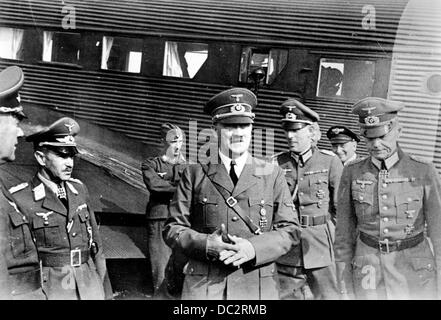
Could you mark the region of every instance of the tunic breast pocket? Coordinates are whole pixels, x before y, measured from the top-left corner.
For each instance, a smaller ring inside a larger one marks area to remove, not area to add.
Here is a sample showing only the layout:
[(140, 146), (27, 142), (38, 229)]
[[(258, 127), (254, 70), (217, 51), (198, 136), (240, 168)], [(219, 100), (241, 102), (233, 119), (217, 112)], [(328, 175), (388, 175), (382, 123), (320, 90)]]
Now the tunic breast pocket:
[(218, 203), (220, 199), (211, 195), (201, 195), (196, 199), (196, 203), (195, 212), (196, 216), (194, 218), (198, 220), (196, 224), (200, 224), (202, 222), (204, 229), (208, 228), (207, 232), (211, 232), (220, 226), (222, 220), (220, 216), (219, 207)]
[(373, 192), (371, 188), (367, 188), (363, 190), (352, 190), (352, 197), (357, 217), (359, 221), (364, 222), (371, 222), (375, 220), (376, 216), (375, 212), (373, 212), (373, 203), (374, 205), (373, 196)]
[(17, 257), (16, 258), (25, 256), (32, 251), (35, 246), (32, 241), (32, 237), (28, 223), (28, 221), (20, 212), (12, 211), (8, 213), (11, 222), (10, 229), (9, 240), (13, 257)]
[[(46, 220), (42, 218), (37, 216), (38, 217), (34, 217), (32, 224), (36, 240), (37, 246), (40, 247), (55, 247), (60, 246), (62, 242), (61, 238), (62, 236), (61, 234), (62, 230), (58, 224), (55, 218), (50, 217)], [(65, 230), (62, 234), (66, 234)]]
[(397, 210), (397, 222), (408, 223), (412, 223), (416, 218), (418, 214), (422, 207), (422, 202), (423, 190), (419, 188), (414, 188), (416, 189), (403, 192), (395, 196), (395, 202)]

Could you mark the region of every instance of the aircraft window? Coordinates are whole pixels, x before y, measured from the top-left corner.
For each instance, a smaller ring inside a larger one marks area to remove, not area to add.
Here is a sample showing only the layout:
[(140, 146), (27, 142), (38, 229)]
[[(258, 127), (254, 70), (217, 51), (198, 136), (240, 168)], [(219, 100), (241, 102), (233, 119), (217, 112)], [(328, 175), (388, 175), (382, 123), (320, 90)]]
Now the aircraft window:
[(375, 80), (375, 62), (367, 60), (333, 59), (328, 59), (324, 58), (320, 60), (320, 65), (317, 89), (317, 96), (324, 97), (336, 97), (352, 99), (358, 99), (371, 96), (374, 82)]
[(23, 40), (24, 30), (12, 28), (0, 27), (0, 58), (10, 59), (17, 60), (23, 60)]
[(142, 40), (140, 39), (117, 37), (103, 36), (102, 49), (101, 69), (108, 70), (113, 70), (134, 73), (140, 73), (142, 60)]
[(75, 64), (79, 64), (80, 56), (81, 35), (76, 33), (55, 32), (49, 31), (43, 31), (43, 55), (42, 60), (46, 62), (57, 62)]
[(266, 49), (251, 47), (247, 47), (242, 50), (239, 80), (240, 82), (249, 83), (253, 82), (250, 75), (258, 69), (261, 69), (265, 74), (265, 84), (271, 85), (287, 64), (288, 54), (288, 50), (282, 49)]
[(166, 41), (165, 46), (163, 70), (163, 76), (186, 78), (193, 78), (204, 64), (208, 57), (208, 45), (201, 43), (176, 42), (172, 41)]

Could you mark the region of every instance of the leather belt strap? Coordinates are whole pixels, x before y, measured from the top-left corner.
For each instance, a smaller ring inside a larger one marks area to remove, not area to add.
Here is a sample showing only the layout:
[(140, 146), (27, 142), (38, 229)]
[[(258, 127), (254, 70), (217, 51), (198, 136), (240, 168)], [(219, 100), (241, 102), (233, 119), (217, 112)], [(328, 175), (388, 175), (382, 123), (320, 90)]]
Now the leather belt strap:
[(262, 233), (263, 231), (260, 227), (255, 224), (250, 218), (242, 209), (239, 205), (235, 205), (237, 204), (237, 200), (229, 194), (230, 193), (226, 190), (217, 186), (210, 178), (207, 173), (208, 169), (206, 165), (201, 165), (202, 169), (204, 173), (218, 192), (224, 199), (227, 205), (241, 218), (254, 234), (258, 235)]
[(367, 245), (380, 250), (381, 253), (388, 253), (414, 247), (420, 243), (424, 240), (424, 236), (423, 232), (420, 233), (413, 237), (399, 240), (391, 241), (387, 239), (383, 240), (380, 240), (373, 236), (367, 234), (363, 232), (360, 232), (360, 240)]
[(68, 265), (75, 267), (79, 266), (85, 263), (89, 260), (90, 255), (89, 250), (71, 250), (70, 252), (54, 253), (42, 253), (40, 252), (39, 256), (41, 260), (44, 267), (62, 267)]
[(26, 272), (22, 272), (14, 274), (8, 275), (12, 285), (12, 295), (18, 295), (27, 293), (32, 292), (40, 288), (41, 288), (41, 273), (39, 268), (35, 270), (28, 271)]
[(328, 214), (326, 215), (316, 216), (300, 215), (300, 223), (301, 227), (315, 226), (320, 225), (326, 224), (330, 219), (330, 215)]

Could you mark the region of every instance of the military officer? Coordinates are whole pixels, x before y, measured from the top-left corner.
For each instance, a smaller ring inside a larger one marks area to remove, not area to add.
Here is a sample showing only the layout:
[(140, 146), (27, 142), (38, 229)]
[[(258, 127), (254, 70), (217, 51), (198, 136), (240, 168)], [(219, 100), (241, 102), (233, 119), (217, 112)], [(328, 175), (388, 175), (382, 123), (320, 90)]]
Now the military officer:
[[(397, 115), (398, 111), (403, 108), (403, 103), (372, 97), (368, 97), (356, 103), (351, 111), (358, 116), (361, 133), (365, 140), (369, 156), (350, 163), (344, 168), (339, 191), (335, 251), (340, 289), (343, 298), (370, 299), (429, 299), (439, 297), (441, 278), (441, 193), (439, 177), (433, 165), (404, 152), (397, 143), (401, 130)], [(424, 233), (425, 224), (433, 247), (433, 254)]]
[(329, 128), (326, 134), (331, 143), (333, 152), (338, 156), (344, 165), (345, 165), (357, 158), (356, 150), (357, 148), (357, 143), (361, 141), (356, 134), (352, 131), (346, 127), (337, 125)]
[(16, 189), (13, 193), (19, 207), (23, 207), (31, 223), (43, 268), (43, 288), (49, 299), (104, 299), (106, 287), (107, 299), (111, 297), (110, 285), (107, 273), (102, 243), (99, 233), (94, 213), (89, 204), (89, 195), (86, 187), (81, 181), (71, 177), (74, 163), (73, 158), (78, 151), (74, 137), (79, 131), (79, 125), (75, 120), (66, 117), (58, 120), (46, 128), (28, 136), (26, 140), (34, 143), (34, 154), (39, 166), (39, 170), (33, 179), (23, 188)]
[(210, 155), (209, 164), (195, 164), (184, 169), (181, 180), (169, 208), (170, 216), (165, 228), (164, 235), (167, 244), (172, 248), (179, 247), (190, 259), (184, 269), (185, 278), (182, 299), (279, 299), (279, 294), (274, 261), (299, 241), (298, 229), (298, 221), (294, 213), (288, 188), (281, 169), (274, 165), (252, 157), (248, 151), (251, 140), (252, 125), (254, 117), (253, 109), (257, 104), (257, 97), (250, 91), (243, 88), (231, 88), (216, 95), (207, 102), (204, 111), (211, 115), (219, 143), (218, 153)]
[(160, 289), (164, 280), (165, 270), (171, 254), (171, 250), (165, 243), (162, 236), (162, 232), (164, 228), (165, 221), (168, 217), (168, 206), (174, 193), (182, 171), (186, 162), (181, 150), (183, 143), (183, 131), (176, 125), (169, 123), (165, 123), (161, 125), (161, 137), (162, 149), (159, 156), (146, 159), (141, 166), (144, 181), (147, 188), (150, 193), (150, 196), (146, 211), (147, 219), (148, 246), (154, 292), (154, 298), (167, 298), (166, 292)]
[[(23, 213), (22, 209), (16, 204), (11, 194), (0, 179), (0, 299), (46, 299), (41, 287), (41, 277), (37, 249), (32, 237), (29, 221)], [(0, 164), (15, 160), (15, 150), (18, 138), (23, 136), (23, 130), (17, 125), (25, 116), (19, 98), (18, 92), (24, 81), (24, 76), (20, 67), (12, 66), (7, 68), (0, 73)]]
[(307, 107), (296, 99), (287, 99), (281, 106), (280, 111), (283, 116), (282, 124), (288, 143), (289, 151), (276, 155), (276, 160), (285, 173), (285, 175), (302, 229), (301, 238), (301, 245), (293, 248), (288, 254), (277, 260), (282, 295), (282, 299), (306, 299), (311, 298), (306, 294), (309, 285), (316, 299), (334, 299), (338, 298), (333, 249), (333, 236), (335, 228), (331, 220), (335, 216), (336, 208), (337, 190), (342, 170), (342, 166), (337, 157), (328, 151), (320, 150), (311, 146), (315, 128), (313, 124), (319, 120), (318, 114)]

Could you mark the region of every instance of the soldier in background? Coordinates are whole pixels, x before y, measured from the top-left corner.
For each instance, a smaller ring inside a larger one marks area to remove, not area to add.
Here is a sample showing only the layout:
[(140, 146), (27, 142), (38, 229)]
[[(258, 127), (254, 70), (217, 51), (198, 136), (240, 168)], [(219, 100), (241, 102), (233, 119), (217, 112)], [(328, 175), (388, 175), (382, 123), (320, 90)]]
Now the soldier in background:
[[(46, 299), (41, 287), (41, 273), (37, 250), (32, 234), (29, 221), (15, 201), (0, 179), (0, 295), (0, 299), (23, 299), (27, 300)], [(7, 68), (0, 73), (0, 164), (15, 160), (15, 150), (18, 138), (23, 136), (23, 130), (17, 125), (25, 117), (20, 104), (18, 92), (24, 81), (24, 76), (21, 68), (13, 66)], [(17, 188), (25, 188), (24, 184)]]
[(333, 254), (334, 226), (330, 219), (335, 220), (337, 193), (342, 167), (341, 163), (331, 152), (313, 147), (311, 143), (315, 140), (317, 127), (313, 124), (319, 120), (319, 115), (295, 99), (288, 99), (281, 106), (280, 112), (284, 116), (282, 124), (288, 143), (289, 151), (276, 155), (276, 160), (285, 173), (285, 175), (302, 229), (301, 238), (301, 245), (295, 247), (287, 254), (277, 260), (277, 265), (280, 282), (282, 299), (310, 299), (309, 286), (316, 299), (334, 299), (338, 298), (334, 258)]
[[(405, 153), (397, 143), (401, 130), (396, 113), (404, 106), (400, 103), (379, 98), (370, 97), (359, 101), (353, 107), (352, 112), (359, 116), (360, 133), (365, 139), (370, 157), (357, 160), (345, 166), (340, 184), (337, 217), (335, 248), (339, 282), (342, 298), (371, 299), (431, 299), (440, 297), (441, 282), (441, 188), (439, 177), (433, 165)], [(427, 233), (433, 245), (433, 254), (424, 233), (427, 224)]]
[[(166, 288), (163, 284), (167, 263), (168, 265), (171, 254), (171, 250), (164, 242), (162, 235), (166, 219), (168, 218), (168, 207), (180, 179), (180, 175), (185, 166), (186, 162), (185, 158), (181, 151), (184, 139), (183, 131), (176, 125), (169, 123), (165, 123), (161, 125), (161, 138), (162, 150), (158, 156), (146, 159), (141, 166), (144, 181), (150, 195), (146, 210), (147, 223), (148, 247), (154, 293), (154, 298), (167, 298), (167, 290), (171, 289), (173, 291), (171, 279), (167, 279)], [(183, 258), (179, 252), (176, 252), (169, 264), (175, 264), (180, 262), (175, 259)], [(170, 265), (171, 271), (176, 272), (180, 272), (178, 268)], [(180, 277), (180, 275), (170, 272), (169, 277)]]
[(13, 194), (19, 206), (25, 210), (32, 227), (43, 268), (43, 289), (49, 299), (65, 300), (80, 299), (92, 299), (97, 300), (112, 297), (112, 293), (106, 267), (102, 243), (94, 213), (89, 203), (89, 196), (86, 186), (80, 181), (71, 177), (74, 163), (73, 158), (78, 153), (74, 136), (80, 131), (78, 123), (74, 120), (66, 117), (58, 120), (46, 128), (27, 137), (27, 141), (34, 142), (34, 154), (39, 166), (38, 172), (34, 177), (24, 188), (16, 189)]
[(185, 276), (182, 299), (236, 299), (251, 300), (279, 298), (277, 278), (274, 261), (286, 252), (299, 241), (298, 221), (294, 213), (287, 185), (284, 179), (282, 170), (276, 166), (251, 156), (248, 151), (251, 141), (252, 125), (254, 117), (253, 109), (257, 104), (257, 97), (250, 91), (243, 88), (232, 88), (215, 95), (206, 104), (204, 111), (211, 116), (217, 133), (219, 144), (215, 154), (210, 154), (209, 164), (190, 165), (184, 171), (176, 192), (170, 205), (170, 217), (165, 227), (164, 236), (169, 247), (181, 249), (190, 259), (184, 269)]
[(344, 165), (356, 159), (357, 157), (356, 151), (357, 147), (357, 143), (361, 141), (356, 134), (347, 128), (343, 126), (334, 126), (328, 129), (327, 136), (332, 146), (333, 151), (340, 159)]

